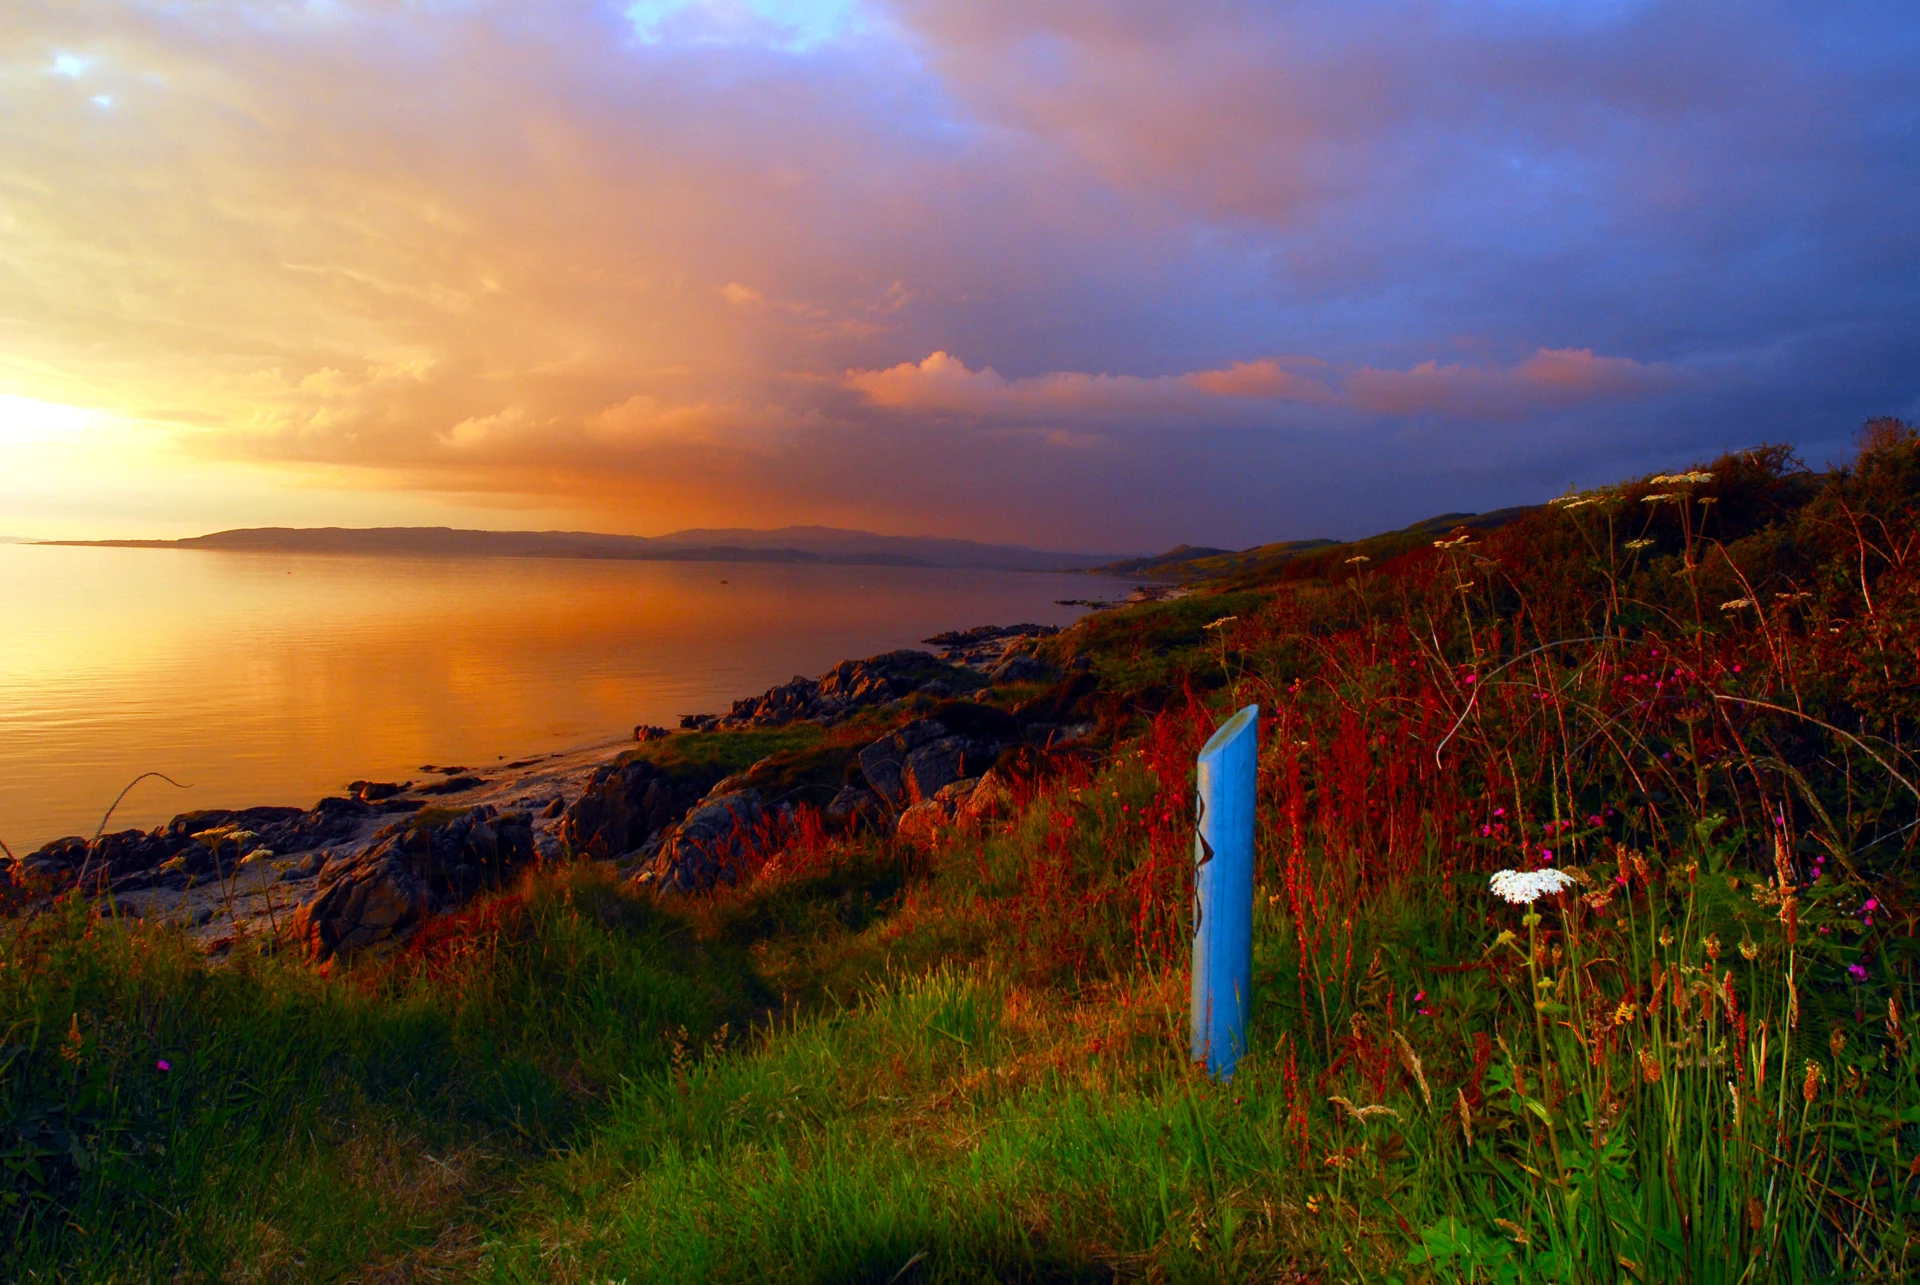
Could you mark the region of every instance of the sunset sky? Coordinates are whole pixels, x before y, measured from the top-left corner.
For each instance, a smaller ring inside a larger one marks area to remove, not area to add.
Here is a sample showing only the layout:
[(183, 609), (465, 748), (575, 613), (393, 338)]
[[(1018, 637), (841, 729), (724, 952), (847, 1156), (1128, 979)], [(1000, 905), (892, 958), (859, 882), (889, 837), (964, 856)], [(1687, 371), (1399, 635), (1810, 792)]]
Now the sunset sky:
[(1794, 440), (1814, 465), (1839, 455), (1863, 417), (1920, 410), (1920, 4), (1620, 0), (651, 0), (620, 6), (538, 0), (136, 3), (11, 0), (0, 8), (0, 536), (174, 536), (240, 525), (422, 523), (657, 533), (686, 526), (820, 523), (1115, 552), (1369, 532), (1446, 510), (1495, 508), (1768, 440)]

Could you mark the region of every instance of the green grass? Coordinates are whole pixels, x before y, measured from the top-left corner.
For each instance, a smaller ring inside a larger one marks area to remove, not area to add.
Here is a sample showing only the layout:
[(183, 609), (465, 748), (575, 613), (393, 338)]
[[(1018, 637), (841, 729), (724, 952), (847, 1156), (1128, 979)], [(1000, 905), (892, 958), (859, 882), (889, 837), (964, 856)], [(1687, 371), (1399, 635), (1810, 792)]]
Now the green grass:
[(684, 733), (642, 744), (619, 755), (620, 763), (643, 760), (669, 771), (686, 770), (721, 776), (743, 771), (772, 754), (809, 749), (820, 742), (824, 733), (816, 723), (795, 723), (783, 727)]

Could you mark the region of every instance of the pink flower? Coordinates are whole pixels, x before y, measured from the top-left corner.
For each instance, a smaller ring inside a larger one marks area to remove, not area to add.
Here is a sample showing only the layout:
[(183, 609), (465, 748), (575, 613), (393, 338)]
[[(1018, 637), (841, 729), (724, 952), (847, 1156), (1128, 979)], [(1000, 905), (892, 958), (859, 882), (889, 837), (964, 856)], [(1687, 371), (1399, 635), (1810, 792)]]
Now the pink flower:
[(164, 1059), (157, 1061), (156, 1065), (158, 1070), (162, 1072), (169, 1072), (171, 1069), (171, 1063)]
[(1848, 966), (1847, 970), (1850, 976), (1857, 982), (1863, 982), (1867, 979), (1868, 971), (1864, 966), (1856, 963)]

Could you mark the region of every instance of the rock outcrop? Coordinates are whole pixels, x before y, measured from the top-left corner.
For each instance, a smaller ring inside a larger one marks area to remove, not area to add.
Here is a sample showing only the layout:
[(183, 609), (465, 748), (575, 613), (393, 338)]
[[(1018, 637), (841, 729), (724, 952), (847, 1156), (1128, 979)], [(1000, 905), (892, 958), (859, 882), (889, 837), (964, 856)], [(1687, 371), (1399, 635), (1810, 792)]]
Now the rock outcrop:
[(931, 848), (945, 831), (974, 832), (991, 819), (1011, 812), (1014, 802), (1013, 790), (997, 770), (990, 770), (984, 776), (957, 780), (941, 788), (937, 793), (908, 807), (898, 818), (895, 834), (901, 841), (922, 849)]
[(931, 798), (954, 781), (983, 774), (1007, 745), (1020, 740), (1020, 725), (1004, 712), (970, 702), (954, 701), (938, 707), (931, 716), (912, 722), (865, 747), (858, 758), (868, 788), (897, 811)]
[(459, 905), (484, 888), (497, 885), (534, 858), (531, 818), (524, 812), (501, 813), (487, 806), (463, 810), (430, 809), (382, 831), (370, 848), (329, 860), (315, 876), (315, 892), (294, 911), (286, 934), (314, 960), (342, 957), (403, 935), (430, 914)]
[(600, 767), (590, 776), (582, 796), (564, 811), (559, 828), (559, 841), (575, 854), (599, 860), (611, 860), (636, 850), (686, 816), (716, 782), (720, 773), (712, 768), (669, 771), (644, 758), (630, 758)]
[(886, 704), (928, 689), (945, 696), (977, 686), (980, 680), (969, 671), (943, 663), (928, 653), (904, 648), (864, 659), (844, 661), (816, 679), (798, 677), (761, 695), (736, 702), (729, 714), (716, 720), (719, 727), (780, 726), (801, 719), (833, 724), (862, 709)]
[(1038, 640), (1060, 633), (1059, 627), (1024, 623), (1010, 626), (983, 626), (961, 631), (948, 631), (923, 640), (942, 649), (938, 658), (950, 664), (967, 667), (982, 673), (989, 673), (1016, 652), (1030, 649)]
[(1055, 671), (1028, 652), (1015, 652), (998, 661), (988, 673), (989, 680), (996, 684), (1043, 681), (1055, 676)]
[[(370, 802), (358, 798), (328, 797), (307, 810), (291, 807), (260, 807), (236, 810), (214, 809), (185, 813), (150, 831), (130, 830), (103, 835), (93, 844), (78, 836), (56, 840), (22, 858), (15, 873), (59, 888), (70, 884), (84, 873), (89, 892), (111, 886), (116, 893), (151, 887), (177, 888), (216, 877), (229, 870), (246, 851), (264, 849), (281, 855), (306, 851), (353, 836), (370, 817), (417, 810), (419, 803), (391, 798)], [(203, 842), (194, 836), (220, 832), (248, 834), (244, 843)]]
[(707, 797), (679, 824), (666, 832), (654, 853), (634, 872), (635, 881), (664, 891), (690, 893), (709, 891), (719, 884), (737, 884), (777, 842), (780, 831), (792, 817), (790, 808), (768, 808), (755, 790), (744, 790)]

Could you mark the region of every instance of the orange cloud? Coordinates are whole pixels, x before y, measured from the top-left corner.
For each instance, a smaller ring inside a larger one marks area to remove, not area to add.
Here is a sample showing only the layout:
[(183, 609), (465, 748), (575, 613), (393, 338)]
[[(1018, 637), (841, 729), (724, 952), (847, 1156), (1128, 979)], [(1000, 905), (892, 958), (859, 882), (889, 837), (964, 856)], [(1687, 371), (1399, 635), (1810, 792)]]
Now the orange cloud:
[(1512, 367), (1477, 367), (1428, 361), (1403, 371), (1366, 368), (1354, 372), (1343, 384), (1346, 402), (1356, 409), (1376, 414), (1399, 416), (1438, 414), (1489, 420), (1510, 420), (1529, 413), (1593, 400), (1645, 396), (1673, 386), (1678, 376), (1671, 369), (1624, 358), (1595, 356), (1590, 350), (1537, 350), (1532, 356)]
[(1402, 371), (1364, 367), (1344, 371), (1322, 360), (1300, 357), (1265, 358), (1176, 376), (1146, 377), (1059, 371), (1010, 381), (988, 366), (976, 370), (942, 349), (918, 363), (903, 363), (884, 370), (849, 370), (844, 383), (874, 406), (896, 411), (938, 411), (1017, 421), (1065, 417), (1149, 420), (1177, 413), (1190, 422), (1245, 422), (1252, 402), (1275, 410), (1290, 404), (1344, 409), (1369, 414), (1407, 416), (1434, 413), (1505, 420), (1545, 406), (1562, 406), (1590, 399), (1643, 395), (1670, 384), (1671, 372), (1630, 359), (1598, 356), (1590, 350), (1541, 350), (1511, 367), (1477, 367), (1428, 361)]

